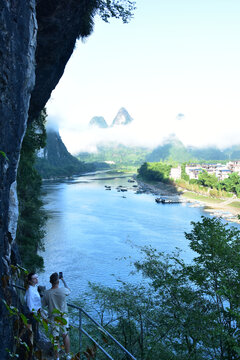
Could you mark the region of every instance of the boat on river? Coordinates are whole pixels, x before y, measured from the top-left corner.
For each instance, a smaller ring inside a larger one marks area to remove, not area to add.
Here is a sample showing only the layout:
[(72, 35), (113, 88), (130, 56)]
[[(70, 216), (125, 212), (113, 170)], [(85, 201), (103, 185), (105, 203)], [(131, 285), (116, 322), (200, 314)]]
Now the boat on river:
[(179, 200), (166, 199), (162, 198), (157, 198), (154, 200), (158, 203), (167, 204), (178, 204), (182, 202)]

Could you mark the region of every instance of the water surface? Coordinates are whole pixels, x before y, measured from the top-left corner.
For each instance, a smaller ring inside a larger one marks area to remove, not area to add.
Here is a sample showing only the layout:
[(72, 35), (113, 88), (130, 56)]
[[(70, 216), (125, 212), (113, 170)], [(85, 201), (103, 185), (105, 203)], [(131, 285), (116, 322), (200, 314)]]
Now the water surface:
[[(40, 282), (48, 285), (49, 275), (54, 272), (62, 271), (65, 279), (72, 291), (71, 298), (78, 298), (82, 296), (88, 285), (88, 281), (93, 281), (112, 286), (118, 286), (118, 278), (124, 281), (131, 279), (129, 272), (133, 269), (131, 263), (135, 260), (140, 258), (140, 247), (150, 245), (160, 251), (171, 252), (177, 247), (183, 250), (183, 258), (187, 261), (191, 261), (193, 255), (184, 236), (184, 232), (191, 231), (190, 221), (199, 221), (202, 215), (209, 216), (200, 208), (193, 208), (188, 204), (173, 204), (169, 205), (157, 204), (153, 195), (149, 194), (136, 194), (132, 183), (128, 183), (126, 177), (115, 178), (105, 173), (97, 173), (67, 181), (57, 182), (44, 182), (44, 197), (45, 207), (50, 216), (46, 225), (45, 250), (42, 254), (45, 264), (45, 272), (40, 275)], [(117, 185), (128, 186), (128, 192), (117, 192)], [(111, 185), (112, 191), (105, 190), (105, 185)]]

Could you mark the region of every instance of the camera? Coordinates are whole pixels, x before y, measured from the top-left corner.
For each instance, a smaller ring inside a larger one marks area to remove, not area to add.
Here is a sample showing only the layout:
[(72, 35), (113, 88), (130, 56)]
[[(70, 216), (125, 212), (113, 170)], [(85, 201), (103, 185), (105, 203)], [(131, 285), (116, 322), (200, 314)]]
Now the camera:
[(63, 273), (61, 272), (59, 272), (59, 279), (62, 279), (63, 277)]

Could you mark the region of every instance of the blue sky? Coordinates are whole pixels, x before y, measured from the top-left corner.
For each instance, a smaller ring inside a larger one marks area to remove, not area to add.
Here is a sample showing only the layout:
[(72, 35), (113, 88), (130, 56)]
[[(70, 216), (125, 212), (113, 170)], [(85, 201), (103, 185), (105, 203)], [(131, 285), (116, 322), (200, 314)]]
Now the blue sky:
[[(119, 20), (112, 20), (107, 24), (96, 17), (94, 32), (84, 42), (78, 41), (73, 55), (66, 67), (65, 72), (47, 105), (50, 121), (58, 123), (61, 135), (69, 150), (74, 153), (87, 149), (94, 150), (97, 143), (111, 139), (127, 144), (155, 146), (170, 134), (175, 133), (184, 143), (198, 146), (215, 144), (221, 147), (240, 142), (240, 4), (239, 0), (136, 0), (137, 9), (133, 18), (129, 24), (124, 24)], [(103, 116), (109, 125), (122, 105), (128, 110), (134, 121), (130, 126), (123, 129), (110, 129), (106, 130), (88, 129), (87, 125), (93, 116)], [(176, 116), (179, 112), (185, 115), (180, 121)]]

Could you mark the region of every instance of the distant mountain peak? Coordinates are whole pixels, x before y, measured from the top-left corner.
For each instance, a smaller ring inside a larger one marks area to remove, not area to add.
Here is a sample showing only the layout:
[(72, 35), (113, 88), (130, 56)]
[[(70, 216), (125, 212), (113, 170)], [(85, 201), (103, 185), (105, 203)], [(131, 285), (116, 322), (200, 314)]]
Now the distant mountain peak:
[(133, 119), (129, 114), (127, 110), (123, 107), (121, 107), (113, 121), (111, 126), (122, 125), (126, 125), (133, 121)]
[(90, 120), (89, 125), (92, 126), (93, 126), (101, 128), (107, 128), (108, 126), (104, 118), (105, 117), (99, 116), (95, 116)]

